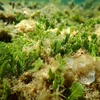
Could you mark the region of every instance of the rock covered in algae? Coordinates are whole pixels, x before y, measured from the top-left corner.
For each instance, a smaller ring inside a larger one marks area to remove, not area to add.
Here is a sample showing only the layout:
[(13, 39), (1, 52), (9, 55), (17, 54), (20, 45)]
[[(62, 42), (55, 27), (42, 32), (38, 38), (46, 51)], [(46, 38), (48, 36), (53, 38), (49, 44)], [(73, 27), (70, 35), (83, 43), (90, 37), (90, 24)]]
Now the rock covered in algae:
[(72, 70), (74, 74), (75, 72), (75, 74), (79, 81), (83, 84), (87, 84), (88, 85), (95, 81), (95, 63), (94, 65), (95, 62), (93, 58), (93, 57), (90, 56), (86, 54), (84, 54), (82, 55), (77, 58), (68, 58), (67, 61), (68, 63), (67, 64)]
[(33, 20), (23, 20), (15, 26), (16, 29), (21, 32), (29, 32), (34, 31), (35, 27), (35, 21)]
[(6, 4), (2, 6), (4, 9), (5, 10), (0, 10), (0, 19), (4, 22), (8, 24), (13, 22), (16, 21), (16, 17), (14, 11), (10, 5), (8, 4)]

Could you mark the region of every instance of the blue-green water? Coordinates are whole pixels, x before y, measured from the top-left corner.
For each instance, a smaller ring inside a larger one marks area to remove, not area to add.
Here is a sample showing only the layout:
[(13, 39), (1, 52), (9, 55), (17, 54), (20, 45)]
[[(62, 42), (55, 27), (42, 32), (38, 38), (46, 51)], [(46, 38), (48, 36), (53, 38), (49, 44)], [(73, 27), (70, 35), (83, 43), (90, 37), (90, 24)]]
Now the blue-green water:
[[(65, 4), (70, 1), (73, 1), (71, 0), (9, 0), (12, 1), (21, 1), (19, 2), (24, 1), (29, 1), (27, 2), (31, 1), (35, 2), (33, 1), (38, 2), (52, 2), (50, 1), (55, 2), (57, 1), (58, 2), (59, 1), (63, 4)], [(75, 3), (81, 3), (85, 1), (86, 0), (74, 0)]]
[[(75, 3), (81, 3), (85, 1), (86, 0), (74, 0)], [(69, 1), (72, 1), (70, 0), (61, 0), (63, 4), (65, 4)]]
[[(68, 3), (73, 6), (74, 4), (77, 5), (75, 4), (80, 4), (84, 5), (84, 8), (88, 9), (86, 8), (90, 9), (94, 4), (94, 8), (100, 5), (100, 0), (0, 0), (0, 2), (6, 3), (13, 2), (19, 2), (26, 5), (31, 4), (31, 2), (43, 3), (41, 4), (45, 3), (43, 4), (45, 5), (49, 3), (57, 4), (61, 4), (66, 6)], [(83, 6), (82, 5), (82, 7), (83, 7)]]
[[(91, 3), (100, 2), (100, 0), (0, 0), (0, 2), (4, 2), (8, 1), (6, 2), (11, 1), (17, 2), (15, 1), (22, 2), (28, 2), (26, 3), (31, 2), (38, 2), (49, 3), (49, 2), (62, 4), (66, 5), (68, 2), (73, 1), (74, 1), (75, 4), (80, 4), (85, 2), (85, 1), (89, 3), (93, 2)], [(90, 5), (92, 4), (88, 5), (86, 6), (92, 6)]]

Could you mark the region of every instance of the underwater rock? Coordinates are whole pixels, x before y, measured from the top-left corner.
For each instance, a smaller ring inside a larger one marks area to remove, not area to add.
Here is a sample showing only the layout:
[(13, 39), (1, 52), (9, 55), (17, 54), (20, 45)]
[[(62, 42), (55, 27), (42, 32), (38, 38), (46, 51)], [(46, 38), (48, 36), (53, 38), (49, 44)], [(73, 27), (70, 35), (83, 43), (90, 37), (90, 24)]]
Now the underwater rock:
[(92, 71), (88, 73), (84, 76), (84, 75), (79, 78), (81, 79), (79, 79), (82, 84), (85, 84), (90, 85), (93, 81), (94, 83), (95, 77), (95, 71)]
[(16, 21), (15, 15), (8, 13), (6, 13), (0, 12), (0, 19), (7, 24), (12, 23), (14, 21)]
[(76, 71), (77, 76), (78, 74), (79, 81), (83, 84), (87, 84), (88, 85), (93, 82), (95, 81), (95, 70), (94, 59), (90, 56), (86, 54), (85, 54), (83, 55), (82, 55), (78, 58), (76, 59), (74, 63), (74, 67)]
[(92, 57), (87, 54), (83, 54), (78, 57), (76, 58), (67, 58), (67, 67), (65, 68), (68, 68), (73, 71), (70, 71), (75, 74), (71, 75), (71, 76), (75, 77), (75, 75), (77, 79), (83, 84), (87, 84), (88, 85), (95, 81), (95, 66), (94, 62), (95, 62), (93, 58), (94, 57)]
[[(2, 10), (0, 10), (0, 18), (3, 22), (5, 22), (6, 24), (11, 24), (11, 23), (16, 21), (16, 16), (15, 16), (16, 15), (15, 10), (9, 4), (2, 5), (2, 6), (0, 5), (3, 8)], [(4, 9), (4, 10), (3, 10)]]
[(14, 27), (20, 32), (26, 32), (24, 33), (34, 31), (35, 27), (35, 21), (33, 20), (23, 20)]

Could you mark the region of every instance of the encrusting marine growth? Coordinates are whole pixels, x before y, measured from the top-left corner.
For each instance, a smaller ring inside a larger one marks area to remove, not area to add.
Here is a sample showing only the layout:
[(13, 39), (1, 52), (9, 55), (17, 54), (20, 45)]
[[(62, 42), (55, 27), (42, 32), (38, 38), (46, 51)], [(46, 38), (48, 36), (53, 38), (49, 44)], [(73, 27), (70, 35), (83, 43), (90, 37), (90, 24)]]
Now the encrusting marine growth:
[[(90, 0), (87, 0), (80, 4), (75, 3), (73, 0), (65, 4), (60, 4), (61, 0), (47, 3), (29, 1), (24, 0), (20, 1), (13, 1), (8, 3), (8, 0), (7, 3), (0, 2), (0, 100), (99, 100), (100, 98), (100, 31), (100, 9), (100, 4), (99, 0), (97, 0), (94, 2)], [(87, 4), (91, 4), (91, 6), (87, 6)]]

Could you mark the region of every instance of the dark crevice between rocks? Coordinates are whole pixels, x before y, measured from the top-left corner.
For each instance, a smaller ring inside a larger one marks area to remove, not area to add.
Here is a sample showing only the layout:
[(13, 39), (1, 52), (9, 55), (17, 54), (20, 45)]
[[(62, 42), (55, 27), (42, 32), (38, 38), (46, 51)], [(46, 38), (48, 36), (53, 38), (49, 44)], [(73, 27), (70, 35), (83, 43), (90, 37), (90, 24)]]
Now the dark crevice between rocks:
[(8, 16), (4, 15), (1, 11), (0, 13), (0, 21), (1, 19), (4, 23), (8, 24), (12, 24), (12, 23), (17, 21), (15, 16), (11, 15), (6, 15)]
[(4, 9), (0, 4), (0, 10), (3, 11), (4, 11)]
[(12, 36), (10, 35), (5, 31), (1, 31), (0, 34), (0, 41), (3, 42), (7, 43), (11, 42)]
[(32, 80), (34, 78), (31, 73), (26, 73), (28, 74), (23, 75), (20, 77), (21, 81), (25, 84), (29, 84)]
[(18, 97), (16, 93), (12, 94), (11, 93), (8, 97), (8, 100), (18, 100)]
[(23, 96), (22, 96), (20, 92), (15, 92), (17, 93), (13, 93), (8, 96), (7, 100), (25, 100), (27, 99)]

